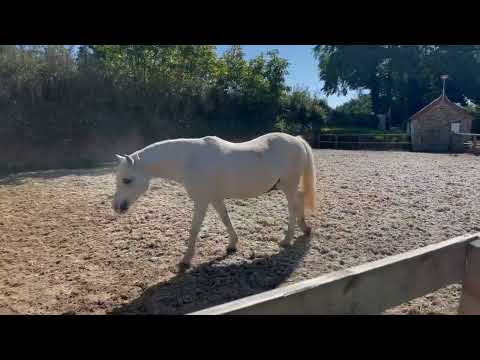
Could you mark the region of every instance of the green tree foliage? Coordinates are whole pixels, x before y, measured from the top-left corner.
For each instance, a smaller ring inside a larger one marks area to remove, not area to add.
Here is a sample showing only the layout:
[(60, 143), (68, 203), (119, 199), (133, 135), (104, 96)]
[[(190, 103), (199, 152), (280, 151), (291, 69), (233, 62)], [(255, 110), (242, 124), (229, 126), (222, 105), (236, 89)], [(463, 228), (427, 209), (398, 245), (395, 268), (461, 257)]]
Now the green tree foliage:
[[(277, 51), (272, 51), (247, 61), (241, 46), (234, 46), (219, 58), (213, 45), (81, 45), (75, 54), (68, 46), (0, 46), (0, 137), (6, 141), (24, 142), (46, 147), (68, 144), (81, 144), (92, 136), (111, 139), (134, 132), (140, 133), (146, 143), (167, 138), (213, 134), (233, 139), (249, 138), (273, 130), (278, 119), (288, 118), (289, 123), (308, 127), (309, 122), (320, 123), (326, 113), (326, 104), (321, 105), (306, 92), (299, 101), (297, 92), (291, 93), (285, 82), (289, 62), (280, 57)], [(298, 103), (306, 104), (306, 118), (298, 108)]]
[(362, 94), (357, 98), (349, 101), (337, 107), (336, 110), (342, 112), (349, 115), (352, 114), (362, 114), (369, 115), (373, 114), (372, 102), (370, 96)]
[(242, 49), (238, 46), (234, 46), (219, 59), (221, 69), (215, 89), (215, 97), (217, 113), (212, 114), (210, 120), (225, 131), (229, 129), (238, 134), (242, 133), (241, 129), (246, 127), (251, 130), (253, 134), (263, 133), (272, 129), (281, 110), (282, 99), (287, 96), (288, 89), (285, 83), (285, 78), (287, 74), (288, 62), (278, 56), (278, 52), (274, 51), (269, 52), (265, 55), (261, 55), (249, 61), (245, 59)]
[(75, 80), (75, 64), (71, 55), (71, 50), (63, 46), (53, 46), (28, 46), (23, 47), (7, 46), (0, 47), (0, 126), (8, 138), (15, 136), (41, 142), (46, 142), (51, 138), (69, 137), (69, 135), (78, 124), (73, 123), (72, 109), (75, 104), (75, 89), (70, 86)]
[(474, 120), (472, 122), (472, 132), (475, 133), (480, 133), (480, 106), (476, 105), (472, 103), (469, 103), (466, 108), (466, 109), (470, 114), (474, 116)]
[(351, 100), (339, 106), (330, 112), (331, 114), (328, 120), (328, 127), (333, 127), (342, 128), (346, 127), (355, 128), (376, 128), (378, 123), (378, 119), (373, 113), (372, 101), (370, 95), (360, 95), (359, 97)]
[(286, 131), (300, 134), (312, 131), (317, 131), (323, 127), (326, 123), (331, 114), (331, 110), (327, 103), (324, 99), (320, 99), (311, 95), (309, 91), (306, 89), (298, 87), (291, 92), (288, 97), (284, 98), (281, 116), (281, 120), (278, 125), (281, 129)]
[(379, 114), (387, 113), (391, 109), (393, 121), (399, 124), (411, 115), (440, 95), (442, 83), (439, 77), (443, 74), (449, 74), (447, 93), (450, 99), (465, 105), (468, 99), (476, 103), (480, 103), (480, 57), (479, 46), (467, 45), (384, 45), (327, 46), (319, 45), (314, 48), (314, 53), (319, 62), (320, 79), (325, 81), (324, 90), (327, 94), (344, 93), (349, 89), (367, 89), (370, 93), (374, 113)]

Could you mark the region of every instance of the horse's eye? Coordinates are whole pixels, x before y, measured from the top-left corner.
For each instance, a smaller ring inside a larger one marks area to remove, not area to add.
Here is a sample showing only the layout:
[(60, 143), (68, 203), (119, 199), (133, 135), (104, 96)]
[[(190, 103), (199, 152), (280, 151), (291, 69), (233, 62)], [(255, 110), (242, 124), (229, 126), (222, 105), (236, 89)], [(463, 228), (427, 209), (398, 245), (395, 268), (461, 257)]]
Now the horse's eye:
[(123, 181), (123, 183), (127, 185), (131, 183), (132, 181), (132, 179), (124, 178)]

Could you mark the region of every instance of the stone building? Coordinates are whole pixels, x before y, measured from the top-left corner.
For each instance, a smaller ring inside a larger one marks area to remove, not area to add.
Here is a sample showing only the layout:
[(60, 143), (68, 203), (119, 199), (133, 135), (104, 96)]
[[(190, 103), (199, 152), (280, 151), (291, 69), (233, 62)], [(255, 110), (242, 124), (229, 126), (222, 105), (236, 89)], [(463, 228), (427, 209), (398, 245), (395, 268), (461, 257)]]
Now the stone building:
[(407, 130), (410, 135), (413, 151), (434, 152), (463, 152), (465, 137), (461, 135), (455, 135), (455, 133), (471, 133), (472, 121), (474, 117), (461, 107), (450, 101), (447, 97), (442, 95), (438, 98), (410, 117), (407, 123)]

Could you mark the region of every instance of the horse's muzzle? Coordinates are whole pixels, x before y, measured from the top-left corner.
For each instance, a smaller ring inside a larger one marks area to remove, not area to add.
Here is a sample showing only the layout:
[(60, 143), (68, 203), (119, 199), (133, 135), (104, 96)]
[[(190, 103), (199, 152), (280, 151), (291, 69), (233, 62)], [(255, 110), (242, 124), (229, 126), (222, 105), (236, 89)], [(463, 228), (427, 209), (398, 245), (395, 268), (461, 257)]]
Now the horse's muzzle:
[(128, 202), (125, 200), (124, 200), (119, 205), (115, 204), (114, 207), (115, 212), (119, 213), (120, 214), (125, 213), (128, 209)]

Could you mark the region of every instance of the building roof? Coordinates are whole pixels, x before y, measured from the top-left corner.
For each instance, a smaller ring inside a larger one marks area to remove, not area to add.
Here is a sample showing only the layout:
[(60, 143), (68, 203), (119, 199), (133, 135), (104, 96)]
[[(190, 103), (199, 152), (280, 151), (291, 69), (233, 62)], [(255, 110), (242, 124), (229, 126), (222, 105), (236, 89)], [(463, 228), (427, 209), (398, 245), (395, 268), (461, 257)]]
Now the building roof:
[(430, 110), (431, 109), (437, 104), (443, 102), (451, 107), (457, 111), (462, 112), (472, 117), (474, 116), (469, 113), (462, 107), (456, 104), (449, 100), (447, 96), (440, 96), (427, 105), (416, 113), (411, 116), (410, 119), (413, 120), (419, 117)]

